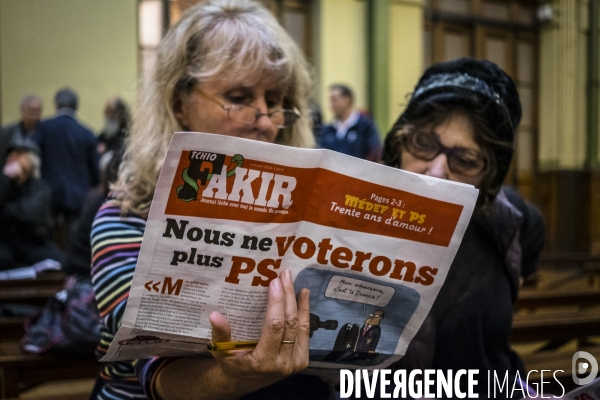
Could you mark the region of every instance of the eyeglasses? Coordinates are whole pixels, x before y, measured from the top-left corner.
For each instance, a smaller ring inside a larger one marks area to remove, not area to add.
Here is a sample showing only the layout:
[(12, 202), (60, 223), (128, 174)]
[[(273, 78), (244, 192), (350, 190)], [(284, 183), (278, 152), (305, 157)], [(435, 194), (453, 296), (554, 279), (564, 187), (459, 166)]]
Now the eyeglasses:
[(285, 109), (278, 109), (270, 111), (266, 113), (261, 113), (259, 109), (255, 107), (242, 104), (235, 104), (227, 105), (222, 103), (214, 97), (209, 95), (196, 87), (197, 92), (208, 100), (218, 105), (228, 113), (228, 118), (233, 122), (244, 125), (251, 125), (257, 122), (260, 117), (264, 115), (268, 116), (273, 124), (280, 129), (293, 125), (300, 117), (299, 111), (295, 108), (293, 110)]
[(383, 318), (382, 315), (378, 314), (369, 314), (369, 317), (372, 318)]
[(434, 132), (429, 132), (417, 131), (402, 135), (401, 140), (404, 147), (410, 154), (417, 158), (427, 161), (431, 161), (439, 155), (443, 153), (447, 156), (448, 166), (452, 172), (466, 176), (476, 176), (483, 172), (487, 165), (487, 158), (479, 151), (462, 147), (458, 147), (448, 148), (441, 144), (438, 135)]

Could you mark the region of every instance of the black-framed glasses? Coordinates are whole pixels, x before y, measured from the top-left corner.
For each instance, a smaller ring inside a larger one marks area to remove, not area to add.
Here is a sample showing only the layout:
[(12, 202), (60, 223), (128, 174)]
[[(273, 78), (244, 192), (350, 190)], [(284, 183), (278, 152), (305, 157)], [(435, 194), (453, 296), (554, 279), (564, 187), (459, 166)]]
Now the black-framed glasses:
[(427, 161), (431, 161), (440, 154), (445, 154), (448, 161), (448, 167), (452, 172), (466, 176), (476, 176), (483, 172), (487, 165), (487, 159), (481, 151), (462, 147), (456, 147), (448, 148), (441, 144), (439, 137), (435, 132), (417, 131), (402, 135), (401, 140), (404, 147), (412, 156)]
[(221, 102), (214, 97), (209, 95), (196, 87), (197, 92), (208, 100), (218, 105), (227, 112), (229, 120), (242, 125), (253, 125), (261, 116), (265, 115), (269, 117), (272, 123), (280, 129), (293, 125), (300, 117), (299, 111), (295, 108), (293, 110), (287, 109), (277, 109), (269, 111), (266, 113), (261, 113), (259, 109), (252, 106), (241, 104), (232, 104), (228, 105)]

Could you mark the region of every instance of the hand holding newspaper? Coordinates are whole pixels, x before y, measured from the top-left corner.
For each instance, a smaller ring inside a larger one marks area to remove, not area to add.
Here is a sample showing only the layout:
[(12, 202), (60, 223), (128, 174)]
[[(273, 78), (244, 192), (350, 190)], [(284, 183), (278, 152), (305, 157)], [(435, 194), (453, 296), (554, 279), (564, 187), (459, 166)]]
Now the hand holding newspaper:
[(300, 149), (211, 134), (177, 133), (172, 139), (154, 196), (123, 322), (103, 361), (162, 356), (208, 355), (207, 345), (211, 340), (210, 312), (219, 311), (231, 322), (233, 341), (259, 340), (265, 315), (269, 282), (285, 269), (292, 270), (296, 290), (310, 288), (310, 364), (312, 369), (366, 368), (384, 368), (401, 357), (429, 311), (444, 281), (475, 206), (478, 190), (468, 185), (417, 175), (325, 150)]

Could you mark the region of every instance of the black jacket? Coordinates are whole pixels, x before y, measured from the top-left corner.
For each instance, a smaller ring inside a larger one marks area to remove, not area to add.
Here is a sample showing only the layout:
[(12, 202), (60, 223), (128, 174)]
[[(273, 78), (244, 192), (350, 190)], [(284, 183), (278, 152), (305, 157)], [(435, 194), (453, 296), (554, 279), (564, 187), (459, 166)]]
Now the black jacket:
[(50, 189), (47, 184), (39, 179), (33, 178), (28, 179), (22, 186), (17, 185), (5, 175), (0, 174), (0, 224), (4, 235), (22, 236), (28, 240), (40, 241), (47, 238), (50, 234), (51, 230), (51, 204), (52, 194)]
[(511, 388), (519, 367), (518, 358), (511, 352), (509, 338), (512, 327), (513, 304), (517, 297), (519, 277), (532, 273), (544, 243), (544, 225), (541, 215), (535, 207), (521, 199), (516, 192), (504, 188), (487, 213), (476, 209), (469, 224), (446, 279), (428, 316), (407, 350), (405, 357), (393, 365), (393, 369), (475, 369), (479, 370), (477, 390), (480, 398), (487, 398), (487, 371), (496, 371), (502, 378), (507, 370)]
[(96, 140), (92, 132), (79, 123), (73, 116), (65, 113), (44, 121), (38, 125), (35, 138), (41, 148), (42, 178), (51, 185), (53, 196), (53, 209), (57, 212), (78, 213), (83, 205), (84, 200), (89, 190), (99, 183), (99, 175), (98, 154), (96, 148)]

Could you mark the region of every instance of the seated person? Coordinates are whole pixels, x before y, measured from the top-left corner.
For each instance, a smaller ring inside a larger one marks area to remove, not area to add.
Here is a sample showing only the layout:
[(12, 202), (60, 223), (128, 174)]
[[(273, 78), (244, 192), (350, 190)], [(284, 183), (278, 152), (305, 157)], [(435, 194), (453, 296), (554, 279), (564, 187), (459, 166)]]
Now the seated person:
[(52, 194), (50, 189), (40, 178), (40, 161), (38, 146), (29, 138), (14, 137), (8, 147), (8, 155), (0, 177), (0, 244), (0, 270), (6, 270), (26, 265), (31, 265), (47, 259), (62, 261), (62, 255), (58, 247), (50, 240), (51, 224), (51, 208)]
[[(206, 132), (307, 148), (314, 143), (307, 104), (312, 82), (304, 59), (298, 47), (267, 9), (258, 2), (246, 0), (210, 0), (190, 7), (164, 37), (157, 50), (157, 59), (140, 88), (139, 98), (143, 99), (135, 111), (118, 178), (107, 201), (100, 208), (92, 228), (92, 279), (100, 313), (104, 324), (97, 355), (105, 354), (122, 321), (151, 202), (169, 142), (175, 131)], [(309, 320), (309, 291), (302, 288), (297, 299), (291, 274), (287, 271), (271, 281), (263, 331), (256, 349), (215, 352), (209, 357), (154, 358), (101, 363), (98, 383), (92, 398), (99, 399), (282, 399), (332, 399), (332, 389), (319, 377), (295, 374), (308, 366)], [(231, 341), (231, 327), (225, 316), (216, 311), (210, 314), (213, 341)]]
[[(496, 65), (486, 60), (460, 59), (451, 62), (435, 64), (427, 69), (415, 88), (409, 103), (388, 134), (384, 144), (383, 162), (387, 165), (430, 176), (474, 185), (480, 190), (477, 205), (445, 281), (425, 322), (409, 346), (405, 357), (392, 368), (453, 370), (470, 369), (508, 373), (508, 382), (515, 382), (516, 375), (523, 376), (522, 365), (510, 348), (509, 342), (514, 304), (523, 278), (533, 272), (543, 244), (544, 228), (540, 213), (509, 188), (502, 186), (513, 156), (515, 133), (521, 118), (521, 105), (518, 93), (512, 79)], [(476, 389), (480, 398), (485, 398), (488, 372), (484, 372)]]

